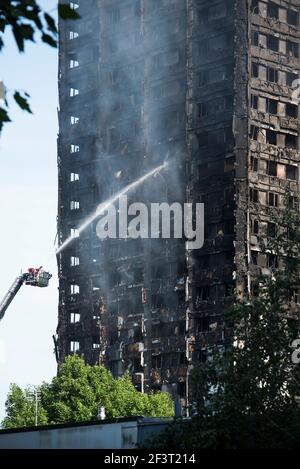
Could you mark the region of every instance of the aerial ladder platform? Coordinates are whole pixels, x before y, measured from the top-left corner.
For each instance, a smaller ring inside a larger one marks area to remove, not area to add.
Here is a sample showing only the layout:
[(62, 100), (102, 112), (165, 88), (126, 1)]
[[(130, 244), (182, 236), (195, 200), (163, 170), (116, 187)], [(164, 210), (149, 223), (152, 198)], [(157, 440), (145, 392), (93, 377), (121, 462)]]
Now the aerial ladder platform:
[(43, 288), (49, 286), (49, 281), (52, 276), (51, 274), (43, 270), (41, 266), (38, 268), (29, 268), (26, 273), (22, 273), (17, 277), (0, 303), (0, 321), (4, 316), (6, 311), (13, 300), (19, 291), (23, 284)]

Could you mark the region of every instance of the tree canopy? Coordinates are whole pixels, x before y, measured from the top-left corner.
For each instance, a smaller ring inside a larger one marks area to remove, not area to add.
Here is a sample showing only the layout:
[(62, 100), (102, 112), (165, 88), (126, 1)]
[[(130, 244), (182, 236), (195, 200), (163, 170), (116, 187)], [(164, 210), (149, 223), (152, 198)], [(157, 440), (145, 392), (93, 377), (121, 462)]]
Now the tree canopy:
[[(35, 42), (37, 34), (42, 42), (52, 47), (57, 47), (57, 37), (58, 31), (55, 19), (50, 14), (43, 10), (35, 0), (0, 0), (0, 52), (5, 46), (5, 35), (8, 31), (12, 32), (18, 49), (21, 54), (25, 51), (25, 45), (28, 41)], [(5, 122), (11, 121), (8, 113), (9, 103), (9, 95), (12, 95), (13, 99), (21, 109), (30, 113), (32, 112), (28, 101), (29, 96), (27, 92), (18, 90), (14, 90), (10, 92), (4, 84), (0, 82), (0, 102), (2, 101), (0, 108), (0, 132)], [(61, 19), (69, 19), (74, 20), (79, 18), (78, 13), (70, 7), (70, 3), (60, 3), (58, 6), (58, 13)]]
[(6, 415), (2, 423), (3, 428), (13, 428), (34, 425), (36, 409), (34, 399), (34, 393), (38, 392), (38, 424), (67, 423), (96, 419), (101, 405), (105, 408), (106, 417), (111, 418), (133, 416), (171, 417), (173, 413), (173, 403), (170, 395), (161, 392), (147, 394), (143, 394), (136, 390), (128, 373), (119, 379), (114, 379), (111, 373), (103, 366), (92, 366), (85, 364), (84, 359), (75, 354), (66, 358), (65, 362), (59, 368), (58, 374), (52, 379), (51, 383), (45, 383), (35, 388), (29, 387), (24, 390), (15, 384), (11, 385), (6, 404)]

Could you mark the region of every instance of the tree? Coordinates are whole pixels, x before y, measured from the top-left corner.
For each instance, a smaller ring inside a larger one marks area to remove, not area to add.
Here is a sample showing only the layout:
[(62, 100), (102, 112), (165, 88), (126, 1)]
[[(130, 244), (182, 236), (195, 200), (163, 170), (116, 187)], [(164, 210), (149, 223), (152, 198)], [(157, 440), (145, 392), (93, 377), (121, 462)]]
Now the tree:
[[(23, 390), (15, 384), (11, 384), (7, 400), (5, 405), (6, 407), (6, 416), (2, 423), (4, 428), (14, 428), (24, 426), (33, 426), (35, 423), (35, 417), (36, 408), (35, 399), (35, 393), (38, 389), (33, 389), (29, 387)], [(47, 417), (44, 409), (40, 406), (38, 406), (38, 421), (41, 425), (47, 423)]]
[[(157, 417), (171, 417), (173, 413), (173, 405), (171, 397), (165, 393), (158, 393), (142, 394), (136, 390), (128, 373), (119, 379), (114, 379), (111, 373), (104, 366), (92, 366), (85, 364), (84, 359), (75, 355), (66, 358), (65, 362), (60, 366), (57, 376), (52, 379), (51, 383), (43, 383), (39, 388), (39, 423), (48, 424), (55, 423), (78, 422), (97, 418), (100, 406), (105, 406), (106, 418), (113, 418), (139, 415)], [(35, 417), (35, 408), (29, 390), (23, 390), (14, 384), (11, 388), (6, 403), (6, 416), (2, 423), (4, 428), (8, 428), (33, 425)]]
[[(55, 20), (50, 14), (46, 12), (37, 4), (36, 0), (0, 0), (0, 51), (5, 47), (4, 36), (7, 30), (11, 30), (16, 42), (17, 47), (20, 53), (25, 52), (25, 45), (27, 41), (35, 42), (36, 33), (39, 33), (42, 42), (52, 47), (57, 47), (57, 34), (58, 32)], [(8, 94), (3, 84), (0, 83), (0, 100), (3, 99), (3, 104), (0, 108), (0, 132), (5, 122), (11, 121), (8, 113), (9, 101)], [(15, 89), (12, 93), (13, 98), (20, 108), (30, 113), (32, 112), (28, 101), (29, 94)], [(66, 3), (60, 3), (58, 6), (58, 14), (63, 19), (79, 19), (79, 14)]]
[(298, 448), (300, 443), (300, 415), (299, 402), (300, 390), (299, 365), (292, 363), (293, 343), (299, 335), (300, 308), (299, 304), (300, 282), (299, 260), (300, 236), (300, 216), (298, 211), (290, 210), (290, 197), (286, 197), (286, 209), (272, 215), (275, 230), (270, 231), (261, 243), (261, 250), (269, 260), (270, 269), (264, 271), (264, 275), (252, 275), (253, 292), (244, 299), (235, 295), (235, 303), (225, 317), (224, 333), (227, 340), (223, 349), (212, 347), (210, 351), (210, 358), (207, 363), (197, 365), (192, 374), (193, 394), (195, 415), (190, 422), (178, 422), (172, 425), (156, 444), (160, 447), (189, 448)]

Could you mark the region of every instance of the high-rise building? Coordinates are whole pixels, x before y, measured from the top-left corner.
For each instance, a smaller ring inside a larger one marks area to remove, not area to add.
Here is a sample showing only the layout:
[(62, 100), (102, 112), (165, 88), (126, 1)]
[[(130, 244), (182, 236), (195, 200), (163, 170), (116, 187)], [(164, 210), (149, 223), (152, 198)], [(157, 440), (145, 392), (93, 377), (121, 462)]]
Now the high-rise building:
[[(211, 344), (224, 345), (223, 324), (224, 310), (230, 306), (234, 287), (241, 296), (252, 291), (251, 278), (258, 272), (266, 273), (277, 261), (273, 255), (260, 252), (260, 239), (275, 235), (275, 228), (269, 214), (283, 207), (286, 189), (292, 206), (298, 208), (299, 188), (299, 101), (300, 95), (299, 26), (300, 0), (75, 0), (69, 4), (80, 14), (80, 19), (60, 22), (59, 79), (60, 98), (58, 152), (59, 181), (58, 232), (60, 244), (72, 235), (74, 239), (58, 257), (59, 281), (59, 320), (57, 332), (57, 355), (60, 363), (67, 354), (79, 352), (90, 363), (104, 363), (116, 377), (129, 370), (139, 389), (163, 389), (180, 398), (185, 406), (189, 397), (189, 375), (194, 363), (207, 360)], [(165, 161), (169, 166), (128, 194), (128, 202), (205, 203), (205, 243), (202, 249), (188, 251), (184, 239), (99, 239), (96, 232), (97, 220), (78, 235), (78, 227), (102, 202)]]

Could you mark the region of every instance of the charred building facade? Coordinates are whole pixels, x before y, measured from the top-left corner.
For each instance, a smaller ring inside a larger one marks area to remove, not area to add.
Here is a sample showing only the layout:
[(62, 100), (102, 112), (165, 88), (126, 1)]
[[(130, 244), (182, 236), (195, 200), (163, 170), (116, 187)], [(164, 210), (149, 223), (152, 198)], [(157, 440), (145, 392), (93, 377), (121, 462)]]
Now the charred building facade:
[[(223, 344), (223, 311), (230, 305), (234, 286), (241, 294), (251, 291), (251, 275), (259, 270), (265, 272), (276, 263), (274, 256), (261, 253), (259, 247), (260, 238), (274, 235), (275, 228), (270, 220), (270, 212), (282, 208), (285, 191), (289, 191), (291, 204), (297, 208), (299, 193), (299, 124), (298, 115), (299, 82), (299, 0), (74, 0), (70, 5), (81, 15), (79, 20), (60, 22), (59, 81), (60, 110), (59, 116), (58, 160), (59, 176), (58, 233), (60, 245), (72, 234), (74, 240), (58, 256), (59, 282), (59, 319), (57, 333), (57, 352), (59, 363), (70, 353), (83, 353), (88, 363), (104, 363), (117, 377), (129, 370), (140, 390), (163, 389), (180, 398), (185, 406), (189, 397), (189, 375), (194, 363), (207, 360), (211, 344)], [(128, 195), (129, 202), (201, 202), (205, 204), (205, 244), (201, 250), (187, 250), (184, 239), (98, 239), (95, 221), (78, 235), (78, 227), (99, 204), (167, 159), (169, 167)]]

